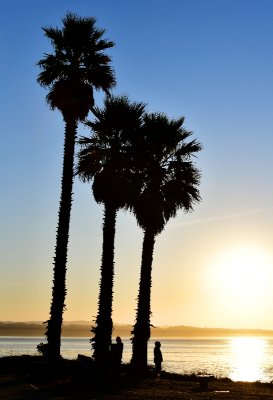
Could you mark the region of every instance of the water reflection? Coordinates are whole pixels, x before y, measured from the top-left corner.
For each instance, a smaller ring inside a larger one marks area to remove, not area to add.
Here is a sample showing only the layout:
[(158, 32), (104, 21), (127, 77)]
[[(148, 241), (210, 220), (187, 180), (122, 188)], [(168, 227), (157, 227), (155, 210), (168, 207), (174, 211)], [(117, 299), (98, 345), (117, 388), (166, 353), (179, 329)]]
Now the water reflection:
[(242, 337), (231, 339), (231, 369), (230, 378), (235, 381), (264, 381), (264, 376), (262, 367), (265, 356), (266, 346), (266, 342), (263, 338)]

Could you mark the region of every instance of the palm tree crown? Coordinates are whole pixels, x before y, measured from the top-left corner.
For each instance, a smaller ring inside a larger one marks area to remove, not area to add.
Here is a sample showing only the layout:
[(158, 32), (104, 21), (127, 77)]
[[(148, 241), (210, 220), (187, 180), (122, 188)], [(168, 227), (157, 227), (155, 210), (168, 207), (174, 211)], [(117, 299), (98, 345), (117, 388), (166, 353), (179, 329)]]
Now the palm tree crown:
[(82, 146), (78, 156), (77, 173), (81, 180), (84, 182), (93, 180), (93, 192), (95, 199), (98, 203), (105, 203), (110, 202), (118, 208), (123, 208), (128, 204), (129, 198), (133, 198), (133, 185), (131, 185), (133, 177), (132, 161), (133, 153), (133, 145), (134, 141), (137, 136), (142, 123), (142, 118), (145, 107), (145, 103), (130, 102), (127, 96), (108, 96), (105, 99), (103, 108), (94, 107), (93, 112), (96, 117), (94, 121), (87, 121), (86, 125), (90, 127), (93, 133), (90, 137), (81, 137), (78, 142)]
[(38, 81), (41, 86), (51, 88), (47, 96), (47, 101), (52, 109), (57, 108), (63, 112), (73, 112), (78, 119), (83, 120), (86, 116), (90, 107), (94, 106), (93, 92), (93, 88), (102, 90), (109, 95), (109, 91), (115, 84), (115, 80), (114, 73), (110, 65), (111, 59), (104, 51), (114, 46), (114, 42), (103, 39), (105, 29), (98, 29), (95, 25), (97, 20), (93, 17), (83, 18), (69, 12), (62, 20), (63, 24), (63, 29), (48, 27), (43, 28), (46, 37), (50, 40), (54, 50), (53, 54), (45, 54), (44, 58), (38, 62), (38, 66), (42, 69), (38, 77)]
[(198, 186), (200, 182), (200, 174), (194, 165), (192, 158), (195, 154), (201, 150), (201, 144), (195, 140), (185, 142), (193, 133), (183, 128), (184, 118), (180, 118), (176, 120), (171, 120), (164, 114), (151, 113), (145, 115), (140, 145), (143, 150), (142, 155), (142, 169), (140, 174), (142, 183), (142, 189), (132, 208), (138, 223), (142, 229), (153, 229), (156, 234), (160, 233), (169, 219), (176, 216), (178, 209), (184, 209), (184, 211), (189, 211), (193, 209), (193, 204), (200, 201)]

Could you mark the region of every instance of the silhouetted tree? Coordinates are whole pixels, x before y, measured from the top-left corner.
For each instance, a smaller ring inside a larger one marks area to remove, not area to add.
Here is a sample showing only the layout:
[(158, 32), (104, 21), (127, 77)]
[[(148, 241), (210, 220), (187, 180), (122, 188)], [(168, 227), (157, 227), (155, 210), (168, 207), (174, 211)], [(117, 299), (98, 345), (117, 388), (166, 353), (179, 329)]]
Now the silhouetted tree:
[(44, 34), (50, 41), (53, 47), (53, 54), (44, 54), (44, 58), (39, 61), (38, 65), (42, 70), (38, 76), (38, 82), (41, 86), (49, 89), (46, 99), (51, 109), (57, 109), (61, 111), (65, 124), (65, 134), (61, 194), (59, 209), (54, 264), (54, 272), (50, 318), (47, 322), (46, 334), (48, 343), (47, 350), (48, 359), (55, 360), (60, 359), (60, 345), (63, 310), (65, 306), (66, 286), (66, 274), (67, 250), (69, 235), (69, 228), (72, 197), (73, 175), (73, 166), (75, 142), (78, 122), (84, 120), (87, 116), (89, 111), (94, 105), (93, 90), (101, 89), (107, 93), (115, 84), (115, 79), (113, 71), (110, 66), (110, 57), (103, 51), (114, 46), (114, 42), (102, 39), (105, 31), (97, 28), (95, 18), (82, 18), (74, 14), (69, 13), (62, 19), (63, 25), (62, 29), (50, 27), (43, 27)]
[(138, 189), (134, 182), (133, 159), (133, 138), (138, 135), (145, 106), (143, 103), (131, 103), (125, 95), (105, 98), (104, 108), (95, 108), (94, 113), (96, 117), (94, 121), (86, 122), (93, 132), (90, 138), (82, 137), (79, 141), (81, 149), (78, 155), (77, 173), (82, 181), (92, 181), (93, 194), (96, 202), (104, 204), (103, 242), (100, 287), (96, 325), (92, 330), (94, 334), (93, 343), (95, 361), (100, 369), (109, 362), (109, 352), (113, 328), (112, 319), (112, 309), (114, 266), (114, 247), (116, 216), (119, 209), (128, 207), (134, 199)]
[(166, 223), (171, 217), (175, 217), (178, 209), (186, 211), (192, 210), (194, 203), (200, 201), (198, 186), (200, 181), (200, 175), (191, 158), (201, 150), (201, 146), (196, 140), (186, 141), (192, 133), (183, 128), (184, 117), (176, 120), (170, 119), (165, 114), (149, 114), (145, 116), (140, 145), (142, 152), (140, 175), (142, 182), (142, 189), (132, 208), (138, 223), (144, 232), (139, 290), (137, 304), (136, 321), (132, 333), (133, 352), (131, 361), (134, 368), (139, 371), (147, 369), (147, 346), (150, 335), (150, 330), (152, 270), (152, 266), (155, 238), (164, 228)]

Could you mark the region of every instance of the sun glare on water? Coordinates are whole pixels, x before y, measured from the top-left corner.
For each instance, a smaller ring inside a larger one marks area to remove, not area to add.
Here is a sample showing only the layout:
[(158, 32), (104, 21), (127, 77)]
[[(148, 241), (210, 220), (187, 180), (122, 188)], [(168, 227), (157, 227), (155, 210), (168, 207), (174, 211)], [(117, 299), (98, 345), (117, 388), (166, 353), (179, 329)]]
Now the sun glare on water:
[(263, 381), (262, 363), (265, 357), (265, 353), (266, 341), (261, 338), (245, 337), (239, 337), (231, 339), (231, 369), (230, 378), (235, 381)]

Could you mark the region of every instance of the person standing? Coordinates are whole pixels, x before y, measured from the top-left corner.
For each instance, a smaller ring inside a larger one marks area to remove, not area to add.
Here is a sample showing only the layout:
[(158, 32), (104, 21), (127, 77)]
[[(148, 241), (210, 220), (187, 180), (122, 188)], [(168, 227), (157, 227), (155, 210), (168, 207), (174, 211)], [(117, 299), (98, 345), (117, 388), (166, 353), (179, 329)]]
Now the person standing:
[(120, 365), (122, 361), (123, 349), (123, 344), (121, 339), (118, 335), (116, 338), (116, 357), (118, 365)]
[(154, 356), (155, 370), (158, 372), (162, 371), (161, 370), (161, 365), (163, 361), (162, 353), (160, 349), (161, 345), (162, 344), (158, 341), (155, 342), (154, 352)]
[(118, 335), (116, 338), (116, 343), (112, 344), (111, 347), (111, 358), (112, 366), (118, 369), (119, 369), (122, 361), (123, 349), (123, 344), (121, 339)]

